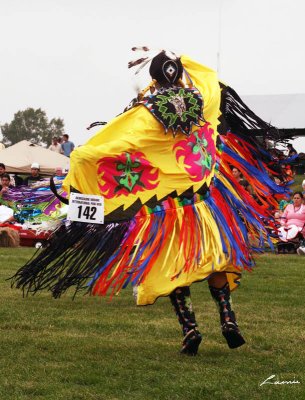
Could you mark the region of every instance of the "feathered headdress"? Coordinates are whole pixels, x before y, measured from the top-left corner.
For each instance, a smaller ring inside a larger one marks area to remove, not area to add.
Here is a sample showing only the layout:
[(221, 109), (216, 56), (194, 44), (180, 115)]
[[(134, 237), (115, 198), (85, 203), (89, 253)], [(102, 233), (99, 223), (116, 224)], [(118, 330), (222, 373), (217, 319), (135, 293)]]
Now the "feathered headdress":
[(174, 53), (174, 52), (163, 49), (151, 49), (146, 46), (142, 46), (138, 47), (134, 47), (130, 50), (137, 52), (144, 52), (143, 56), (140, 57), (128, 62), (128, 68), (132, 68), (138, 65), (139, 65), (139, 68), (135, 71), (135, 75), (139, 74), (140, 71), (150, 62), (154, 59), (158, 60), (157, 59), (157, 57), (161, 57), (166, 61), (170, 61), (176, 62), (180, 61), (180, 60), (179, 56)]

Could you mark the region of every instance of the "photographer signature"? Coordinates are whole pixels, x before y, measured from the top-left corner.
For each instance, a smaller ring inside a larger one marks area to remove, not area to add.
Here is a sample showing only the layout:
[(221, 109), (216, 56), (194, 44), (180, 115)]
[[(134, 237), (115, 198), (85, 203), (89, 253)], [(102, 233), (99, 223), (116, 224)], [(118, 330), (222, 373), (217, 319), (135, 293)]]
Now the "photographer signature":
[(276, 375), (270, 375), (265, 381), (260, 384), (260, 386), (267, 384), (279, 385), (288, 384), (298, 384), (302, 383), (300, 382), (294, 378), (294, 380), (284, 381), (280, 381), (278, 380), (272, 381), (275, 376)]

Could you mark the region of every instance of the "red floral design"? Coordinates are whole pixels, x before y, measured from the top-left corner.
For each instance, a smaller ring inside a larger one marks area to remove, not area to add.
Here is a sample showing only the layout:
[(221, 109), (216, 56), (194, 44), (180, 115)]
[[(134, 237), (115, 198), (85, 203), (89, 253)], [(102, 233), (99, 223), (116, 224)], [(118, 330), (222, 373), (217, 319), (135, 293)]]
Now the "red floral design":
[(111, 198), (123, 195), (128, 196), (130, 193), (135, 194), (142, 191), (156, 188), (158, 185), (158, 170), (152, 166), (146, 158), (143, 153), (139, 152), (131, 153), (126, 152), (114, 157), (104, 157), (98, 161), (98, 174), (99, 180), (98, 184), (102, 195), (106, 198)]
[(212, 168), (216, 160), (216, 147), (213, 138), (214, 131), (211, 127), (209, 123), (207, 123), (199, 129), (195, 131), (188, 137), (180, 141), (173, 147), (176, 152), (176, 158), (179, 163), (181, 157), (183, 158), (184, 168), (190, 175), (190, 180), (197, 182), (209, 176), (211, 173)]

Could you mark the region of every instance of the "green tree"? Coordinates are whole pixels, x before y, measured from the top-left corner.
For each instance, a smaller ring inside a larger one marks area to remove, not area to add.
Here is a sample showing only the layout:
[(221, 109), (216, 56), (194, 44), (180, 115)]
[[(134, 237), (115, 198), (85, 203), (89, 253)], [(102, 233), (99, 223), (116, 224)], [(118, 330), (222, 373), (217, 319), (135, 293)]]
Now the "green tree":
[(15, 113), (13, 120), (9, 123), (1, 124), (1, 129), (3, 137), (3, 143), (6, 145), (11, 145), (23, 140), (31, 141), (36, 144), (51, 144), (52, 136), (62, 136), (64, 133), (64, 121), (60, 118), (54, 118), (49, 121), (47, 117), (46, 112), (40, 109), (27, 108), (26, 110)]

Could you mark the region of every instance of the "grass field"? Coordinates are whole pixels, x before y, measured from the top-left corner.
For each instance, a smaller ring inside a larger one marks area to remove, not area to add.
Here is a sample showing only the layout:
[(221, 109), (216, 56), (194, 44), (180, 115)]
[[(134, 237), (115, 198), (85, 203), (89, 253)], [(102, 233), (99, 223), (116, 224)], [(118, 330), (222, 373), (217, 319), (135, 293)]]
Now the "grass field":
[(302, 183), (305, 178), (305, 175), (295, 175), (293, 179), (293, 183), (291, 187), (292, 190), (295, 191), (303, 191), (302, 187)]
[[(126, 290), (111, 302), (107, 299), (81, 296), (72, 301), (71, 296), (67, 295), (58, 300), (51, 299), (47, 292), (34, 297), (23, 298), (20, 291), (11, 289), (6, 279), (33, 253), (32, 249), (0, 249), (1, 299), (0, 328), (0, 399), (86, 400), (95, 399), (165, 399), (169, 400), (180, 399), (305, 399), (305, 329), (304, 306), (305, 257), (290, 255), (265, 255), (258, 258), (256, 271), (244, 275), (241, 288), (236, 291), (233, 298), (240, 326), (247, 342), (245, 346), (235, 350), (228, 349), (219, 331), (217, 315), (205, 283), (193, 284), (193, 300), (199, 324), (204, 338), (197, 357), (189, 358), (178, 353), (181, 340), (179, 327), (167, 298), (159, 299), (154, 306), (136, 307), (130, 290)], [(299, 381), (301, 384), (259, 385), (271, 375), (276, 375), (273, 381)]]

